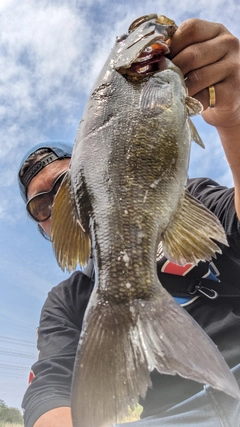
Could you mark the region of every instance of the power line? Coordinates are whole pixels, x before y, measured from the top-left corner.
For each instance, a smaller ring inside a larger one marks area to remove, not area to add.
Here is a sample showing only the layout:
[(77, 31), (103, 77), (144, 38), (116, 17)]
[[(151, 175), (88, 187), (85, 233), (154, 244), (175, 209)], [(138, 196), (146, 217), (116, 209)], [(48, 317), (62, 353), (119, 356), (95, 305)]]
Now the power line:
[(23, 352), (19, 353), (18, 351), (5, 349), (4, 348), (0, 348), (0, 353), (1, 355), (5, 355), (17, 357), (24, 358), (36, 359), (36, 355), (31, 353), (25, 352)]
[[(19, 388), (17, 387), (21, 388), (25, 386), (25, 382), (21, 381), (22, 382), (18, 384), (14, 383), (12, 384), (8, 382), (2, 383), (1, 382), (1, 386), (11, 388), (11, 387), (15, 388), (15, 387)], [(6, 391), (5, 389), (4, 392)], [(1, 395), (1, 391), (0, 393)]]
[(7, 369), (24, 369), (22, 370), (28, 369), (29, 371), (29, 366), (27, 365), (15, 365), (0, 363), (0, 368)]
[(25, 324), (18, 321), (18, 322), (15, 321), (10, 319), (6, 319), (6, 318), (0, 315), (2, 325), (3, 323), (4, 325), (5, 326), (10, 325), (14, 325), (14, 328), (17, 329), (22, 329), (26, 331), (32, 332), (33, 331), (32, 327), (28, 326), (25, 325)]
[(26, 379), (27, 382), (28, 379), (28, 375), (21, 375), (17, 374), (17, 375), (10, 373), (10, 374), (6, 372), (1, 372), (0, 370), (0, 376), (4, 376), (5, 378), (7, 375), (7, 378), (13, 378), (17, 379), (22, 378)]
[(18, 339), (14, 338), (7, 337), (5, 336), (1, 336), (0, 334), (0, 340), (4, 342), (11, 343), (17, 345), (22, 345), (26, 346), (35, 347), (36, 349), (36, 344), (31, 343), (33, 342)]

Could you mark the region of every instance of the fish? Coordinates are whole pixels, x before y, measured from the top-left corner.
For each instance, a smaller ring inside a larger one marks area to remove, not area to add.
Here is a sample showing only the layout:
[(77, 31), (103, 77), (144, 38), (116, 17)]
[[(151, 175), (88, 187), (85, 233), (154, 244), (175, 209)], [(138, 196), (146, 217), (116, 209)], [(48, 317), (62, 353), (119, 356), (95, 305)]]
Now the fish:
[(184, 78), (180, 70), (168, 58), (172, 37), (177, 28), (175, 22), (161, 15), (151, 14), (136, 19), (130, 26), (127, 33), (117, 38), (108, 58), (95, 83), (85, 107), (76, 137), (70, 168), (55, 198), (52, 213), (52, 239), (55, 255), (61, 268), (72, 272), (79, 265), (84, 266), (92, 255), (95, 269), (95, 284), (85, 314), (74, 366), (71, 402), (73, 427), (107, 427), (122, 420), (129, 408), (133, 408), (151, 385), (150, 373), (155, 369), (161, 374), (178, 375), (210, 386), (240, 400), (240, 393), (237, 383), (228, 366), (215, 345), (195, 321), (162, 286), (157, 276), (156, 255), (160, 245), (168, 259), (180, 265), (213, 259), (227, 241), (224, 230), (215, 215), (189, 194), (186, 188), (191, 145), (192, 141), (204, 146), (190, 117), (202, 112), (202, 105), (188, 94)]

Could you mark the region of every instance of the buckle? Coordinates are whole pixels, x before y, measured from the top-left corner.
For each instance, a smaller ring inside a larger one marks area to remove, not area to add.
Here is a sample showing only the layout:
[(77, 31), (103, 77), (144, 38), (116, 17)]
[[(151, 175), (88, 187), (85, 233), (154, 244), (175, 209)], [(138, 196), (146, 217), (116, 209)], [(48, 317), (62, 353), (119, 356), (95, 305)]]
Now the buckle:
[(200, 293), (210, 299), (215, 299), (220, 295), (213, 289), (209, 288), (205, 286), (202, 286), (202, 282), (200, 281), (198, 281), (198, 282), (194, 287), (193, 289), (188, 288), (188, 293), (191, 295), (195, 295), (196, 293)]

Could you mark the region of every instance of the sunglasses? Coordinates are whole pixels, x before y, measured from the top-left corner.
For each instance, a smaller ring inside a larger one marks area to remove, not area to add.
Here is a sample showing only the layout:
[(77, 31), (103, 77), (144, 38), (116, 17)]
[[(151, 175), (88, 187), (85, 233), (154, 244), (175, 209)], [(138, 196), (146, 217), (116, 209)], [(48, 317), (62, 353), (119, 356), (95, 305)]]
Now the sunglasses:
[(27, 201), (26, 208), (28, 213), (31, 217), (33, 219), (37, 222), (45, 222), (50, 218), (53, 204), (54, 198), (67, 172), (66, 170), (56, 179), (51, 190), (47, 192), (44, 192), (37, 194)]

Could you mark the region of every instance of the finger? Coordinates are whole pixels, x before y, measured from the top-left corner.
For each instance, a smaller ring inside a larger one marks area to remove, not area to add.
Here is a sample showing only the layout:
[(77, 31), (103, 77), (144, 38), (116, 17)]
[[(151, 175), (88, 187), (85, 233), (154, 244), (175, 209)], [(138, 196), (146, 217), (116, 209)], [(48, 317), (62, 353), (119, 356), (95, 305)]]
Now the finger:
[[(221, 126), (228, 127), (234, 126), (239, 120), (239, 109), (240, 107), (239, 102), (235, 102), (229, 94), (229, 87), (225, 83), (224, 81), (214, 85), (215, 93), (215, 108), (208, 108), (210, 101), (209, 93), (208, 89), (205, 89), (199, 93), (195, 95), (195, 98), (199, 100), (203, 104), (204, 110), (202, 113), (202, 116), (206, 122), (214, 126), (221, 127)], [(231, 111), (231, 114), (228, 113)]]
[(171, 59), (179, 53), (189, 46), (194, 44), (203, 42), (212, 39), (216, 37), (221, 33), (228, 32), (226, 28), (222, 24), (214, 23), (198, 19), (193, 18), (185, 21), (180, 25), (174, 34), (171, 40), (170, 47), (170, 51), (169, 58)]
[[(206, 88), (201, 91), (195, 94), (194, 97), (195, 98), (203, 105), (203, 109), (206, 110), (209, 106), (210, 108), (210, 95), (209, 88)], [(219, 99), (218, 97), (221, 92), (223, 96), (224, 90), (224, 83), (219, 83), (216, 85), (212, 85), (213, 89), (214, 87), (215, 99), (215, 103), (214, 107), (217, 107), (217, 104), (219, 104)], [(220, 101), (221, 99), (221, 97), (220, 96)], [(226, 99), (224, 98), (222, 98), (222, 99)]]
[[(237, 102), (231, 91), (236, 91), (234, 87), (234, 82), (231, 83), (232, 88), (229, 91), (229, 85), (225, 79), (223, 81), (213, 85), (209, 85), (214, 87), (215, 95), (215, 102), (214, 109), (221, 110), (223, 114), (228, 111), (233, 111), (239, 107), (239, 102)], [(203, 106), (205, 111), (210, 105), (210, 95), (209, 88), (205, 88), (199, 92), (194, 95), (194, 98), (198, 99)]]
[(191, 45), (182, 51), (171, 60), (176, 66), (180, 68), (184, 76), (190, 72), (190, 71), (199, 69), (210, 64), (213, 64), (219, 61), (227, 54), (232, 51), (233, 46), (232, 40), (233, 36), (230, 34), (224, 34), (218, 37), (204, 42), (201, 42)]
[(231, 61), (228, 60), (224, 57), (219, 61), (201, 68), (192, 71), (185, 76), (185, 82), (188, 88), (188, 92), (190, 96), (197, 96), (195, 95), (212, 85), (215, 85), (225, 80), (225, 83), (228, 87), (228, 91), (235, 80), (235, 84), (239, 84), (239, 76), (238, 69), (233, 66)]

